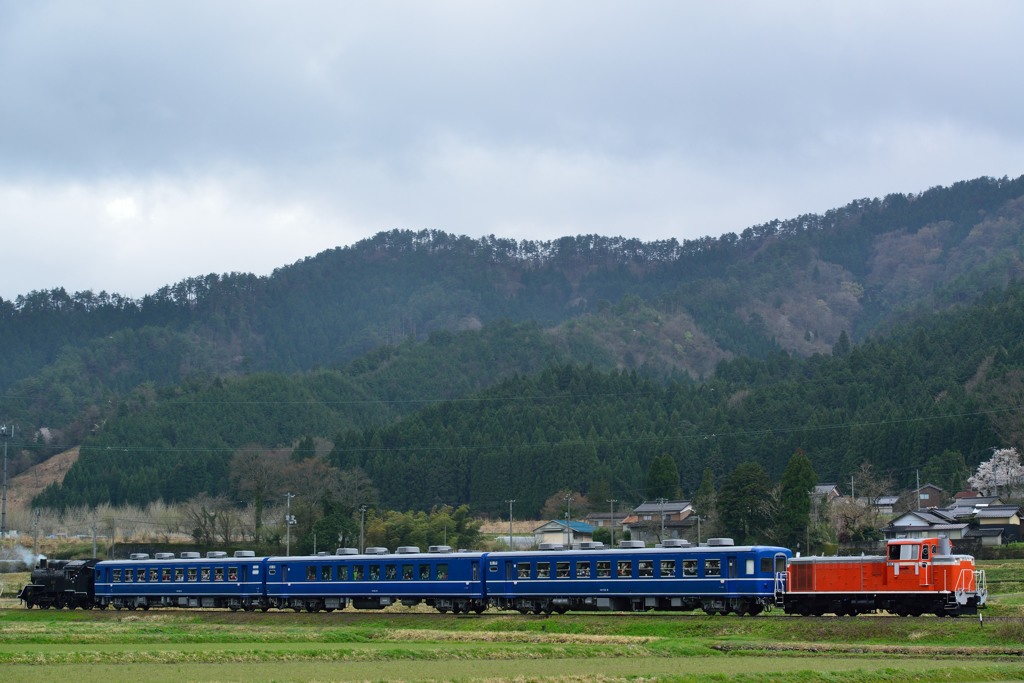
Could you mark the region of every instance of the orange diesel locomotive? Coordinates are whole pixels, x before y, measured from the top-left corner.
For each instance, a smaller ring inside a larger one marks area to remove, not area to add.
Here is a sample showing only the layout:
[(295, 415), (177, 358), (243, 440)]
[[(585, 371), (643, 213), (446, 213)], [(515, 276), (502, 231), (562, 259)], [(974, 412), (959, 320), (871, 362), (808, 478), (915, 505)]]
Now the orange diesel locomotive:
[(940, 616), (956, 616), (975, 613), (985, 604), (987, 595), (984, 571), (976, 569), (973, 556), (952, 554), (950, 540), (939, 538), (893, 540), (888, 542), (885, 556), (815, 557), (791, 558), (786, 574), (779, 577), (778, 598), (786, 612), (805, 616), (829, 613), (854, 616), (864, 612), (883, 610), (902, 616), (930, 613)]

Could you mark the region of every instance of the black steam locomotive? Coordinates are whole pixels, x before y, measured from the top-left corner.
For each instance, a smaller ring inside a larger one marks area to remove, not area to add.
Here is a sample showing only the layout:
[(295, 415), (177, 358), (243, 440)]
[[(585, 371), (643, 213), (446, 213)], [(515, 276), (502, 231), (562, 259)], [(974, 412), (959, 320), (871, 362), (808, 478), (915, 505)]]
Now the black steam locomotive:
[(90, 609), (94, 606), (95, 586), (94, 576), (97, 559), (75, 560), (51, 560), (41, 559), (38, 565), (31, 573), (31, 582), (22, 589), (19, 598), (30, 608), (36, 606), (40, 608), (73, 609), (77, 608)]

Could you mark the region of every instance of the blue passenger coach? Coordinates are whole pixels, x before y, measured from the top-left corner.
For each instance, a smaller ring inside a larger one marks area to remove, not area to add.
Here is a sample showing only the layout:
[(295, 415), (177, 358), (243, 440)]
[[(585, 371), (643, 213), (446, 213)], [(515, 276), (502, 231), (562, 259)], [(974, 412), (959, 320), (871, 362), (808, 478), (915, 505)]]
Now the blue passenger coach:
[(265, 558), (256, 558), (250, 551), (240, 551), (230, 558), (224, 552), (210, 552), (205, 558), (196, 553), (182, 553), (178, 559), (171, 553), (158, 553), (152, 559), (146, 554), (132, 555), (130, 559), (97, 562), (95, 573), (95, 598), (98, 606), (131, 609), (157, 607), (203, 607), (253, 610), (258, 607), (267, 608), (264, 599)]
[(758, 614), (775, 601), (775, 577), (784, 570), (792, 551), (775, 546), (735, 546), (727, 539), (715, 539), (715, 545), (695, 547), (684, 544), (659, 548), (632, 547), (487, 553), (485, 579), (489, 602), (499, 608), (538, 613), (564, 612), (568, 610), (605, 610), (622, 611), (703, 609), (708, 614)]
[(481, 612), (488, 607), (482, 577), (482, 559), (485, 554), (480, 552), (453, 552), (449, 546), (433, 546), (425, 554), (416, 546), (399, 547), (395, 555), (382, 548), (368, 548), (361, 555), (355, 549), (339, 549), (335, 555), (272, 557), (267, 559), (266, 595), (271, 606), (311, 611), (342, 609), (350, 604), (358, 609), (379, 609), (398, 602), (408, 606), (425, 603), (443, 612)]

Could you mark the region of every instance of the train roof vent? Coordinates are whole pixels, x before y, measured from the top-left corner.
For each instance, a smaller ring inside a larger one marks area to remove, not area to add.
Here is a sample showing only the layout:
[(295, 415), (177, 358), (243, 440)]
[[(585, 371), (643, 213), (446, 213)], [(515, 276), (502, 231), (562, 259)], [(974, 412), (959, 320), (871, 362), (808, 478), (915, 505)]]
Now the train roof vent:
[(420, 548), (417, 546), (401, 546), (396, 549), (396, 554), (415, 554), (420, 553)]
[(160, 560), (169, 559), (173, 559), (175, 556), (173, 552), (159, 552), (154, 554), (154, 558)]
[(345, 547), (341, 548), (336, 548), (335, 555), (341, 556), (356, 555), (360, 554), (357, 548), (348, 548)]
[(560, 551), (565, 549), (561, 543), (548, 542), (539, 544), (538, 549), (544, 551)]
[(149, 553), (132, 553), (128, 556), (130, 560), (149, 560)]
[(367, 547), (365, 550), (365, 554), (370, 555), (389, 555), (389, 550), (384, 547)]
[(619, 542), (619, 547), (625, 549), (632, 549), (645, 548), (646, 546), (644, 541), (638, 540), (624, 540)]
[(224, 551), (208, 551), (206, 555), (207, 558), (223, 558), (227, 557), (227, 553)]
[(236, 558), (251, 558), (255, 557), (255, 552), (251, 550), (237, 550), (232, 554)]
[(190, 551), (185, 551), (180, 553), (179, 557), (183, 559), (197, 559), (201, 557), (200, 552)]
[(606, 546), (601, 542), (589, 541), (585, 541), (578, 544), (579, 549), (584, 550), (597, 550), (602, 549)]
[(662, 543), (662, 547), (667, 548), (677, 548), (688, 547), (692, 544), (688, 540), (684, 539), (665, 539)]
[(452, 547), (447, 545), (433, 545), (428, 547), (428, 553), (452, 553)]
[(707, 546), (712, 547), (733, 546), (734, 542), (732, 538), (709, 538), (707, 541)]

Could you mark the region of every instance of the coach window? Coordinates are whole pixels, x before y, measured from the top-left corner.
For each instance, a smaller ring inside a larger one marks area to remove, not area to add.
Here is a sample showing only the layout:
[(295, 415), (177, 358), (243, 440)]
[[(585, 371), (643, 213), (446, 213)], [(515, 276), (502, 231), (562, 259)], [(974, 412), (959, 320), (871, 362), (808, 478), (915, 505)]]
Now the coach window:
[(307, 581), (316, 581), (316, 566), (307, 566), (306, 577)]
[(397, 577), (397, 565), (391, 564), (385, 565), (385, 580), (395, 580)]
[(538, 562), (537, 564), (536, 577), (539, 579), (543, 579), (550, 578), (550, 562)]
[(363, 580), (364, 574), (364, 567), (361, 565), (354, 565), (352, 568), (352, 575), (354, 581), (359, 581)]
[(330, 565), (322, 565), (321, 568), (321, 581), (331, 581), (331, 569), (332, 569)]
[(220, 582), (224, 580), (224, 567), (214, 567), (214, 581)]
[(570, 563), (567, 561), (560, 561), (556, 563), (556, 578), (570, 578)]
[(517, 579), (530, 579), (530, 564), (527, 562), (520, 562), (517, 566)]
[(437, 580), (448, 580), (448, 566), (447, 562), (442, 564), (438, 564), (436, 569), (437, 575)]
[(610, 578), (611, 574), (611, 561), (597, 561), (596, 572), (597, 578)]
[(140, 569), (136, 571), (136, 582), (146, 582), (146, 569)]
[(174, 577), (175, 582), (184, 582), (184, 569), (180, 567), (175, 568)]
[(149, 580), (152, 582), (157, 582), (159, 579), (159, 570), (156, 568), (151, 568), (149, 574)]
[(621, 560), (617, 562), (617, 574), (618, 578), (632, 578), (632, 560)]
[(238, 567), (228, 567), (228, 581), (238, 581)]
[(660, 577), (665, 578), (671, 578), (675, 577), (676, 567), (676, 560), (660, 560)]
[(121, 582), (121, 569), (112, 569), (112, 582)]
[(755, 560), (751, 558), (746, 560), (745, 565), (745, 571), (746, 575), (751, 576), (755, 574)]
[(422, 564), (424, 565), (420, 565), (419, 576), (420, 580), (430, 580), (430, 565), (426, 564)]
[(336, 570), (336, 580), (340, 581), (344, 581), (348, 579), (348, 567), (342, 564), (338, 564)]
[(772, 559), (768, 557), (762, 557), (760, 560), (760, 573), (765, 574), (772, 572)]
[(410, 564), (408, 565), (402, 565), (402, 580), (411, 580), (415, 577), (414, 570), (414, 566)]
[(583, 579), (587, 579), (591, 577), (591, 565), (590, 561), (579, 561), (576, 566), (577, 572), (577, 578)]
[(163, 568), (161, 571), (161, 581), (168, 582), (171, 580), (171, 572), (170, 568)]
[(705, 576), (720, 576), (721, 571), (720, 569), (721, 563), (720, 559), (707, 559), (705, 562)]
[(640, 560), (638, 563), (638, 577), (643, 578), (653, 578), (653, 561), (649, 560)]
[(187, 571), (188, 581), (193, 582), (197, 580), (197, 569), (194, 567), (189, 567)]
[(682, 564), (683, 574), (684, 577), (695, 577), (698, 575), (697, 566), (697, 560), (683, 560)]
[(368, 579), (372, 581), (380, 580), (381, 574), (381, 565), (370, 565), (368, 569)]
[(210, 581), (210, 567), (203, 567), (200, 571), (200, 581)]

